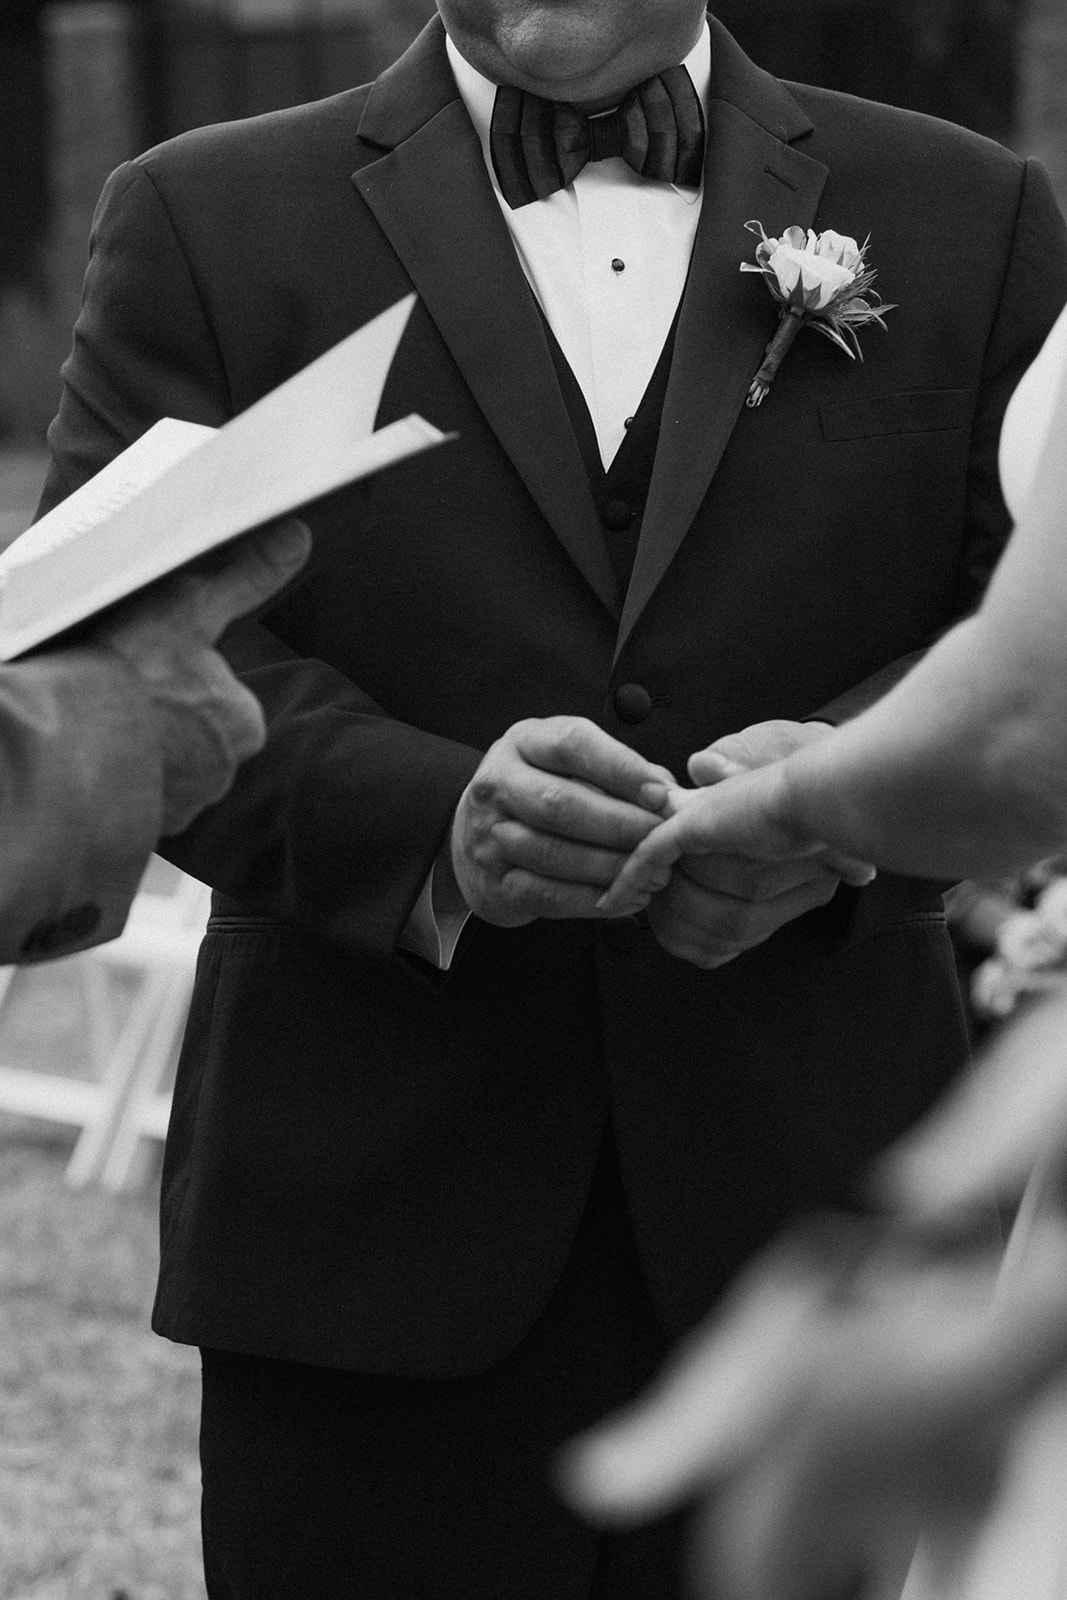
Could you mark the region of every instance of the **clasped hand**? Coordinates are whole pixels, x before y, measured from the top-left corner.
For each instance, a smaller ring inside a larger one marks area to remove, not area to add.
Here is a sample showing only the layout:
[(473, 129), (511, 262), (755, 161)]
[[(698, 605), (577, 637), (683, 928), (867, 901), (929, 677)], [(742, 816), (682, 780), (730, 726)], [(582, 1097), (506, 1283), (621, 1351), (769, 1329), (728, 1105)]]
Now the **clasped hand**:
[[(830, 899), (840, 882), (867, 883), (872, 869), (812, 842), (789, 840), (761, 809), (759, 788), (746, 799), (725, 779), (763, 769), (828, 731), (825, 725), (771, 720), (720, 740), (689, 758), (689, 775), (700, 788), (682, 788), (669, 771), (650, 762), (584, 718), (558, 717), (516, 723), (488, 752), (458, 806), (452, 832), (451, 863), (463, 899), (479, 917), (501, 926), (517, 926), (537, 918), (618, 917), (647, 908), (654, 935), (669, 953), (704, 968), (716, 967), (766, 939), (785, 923)], [(715, 784), (727, 803), (708, 805), (707, 786)]]
[[(455, 879), (468, 907), (484, 920), (503, 927), (518, 926), (538, 918), (587, 918), (599, 916), (597, 902), (629, 856), (661, 819), (674, 778), (666, 769), (653, 764), (584, 718), (562, 716), (517, 722), (489, 749), (458, 805), (452, 828), (451, 859)], [(623, 910), (645, 904), (670, 875), (652, 868)]]
[(832, 730), (828, 725), (775, 719), (757, 724), (720, 740), (689, 758), (688, 773), (696, 788), (673, 787), (667, 799), (664, 822), (644, 840), (599, 908), (612, 913), (617, 898), (625, 904), (670, 873), (667, 886), (650, 900), (649, 915), (656, 938), (671, 954), (706, 969), (717, 967), (765, 941), (780, 927), (830, 900), (842, 881), (860, 886), (871, 881), (873, 869), (821, 844), (785, 831), (766, 802), (774, 790), (772, 777), (778, 763), (805, 745), (821, 739)]

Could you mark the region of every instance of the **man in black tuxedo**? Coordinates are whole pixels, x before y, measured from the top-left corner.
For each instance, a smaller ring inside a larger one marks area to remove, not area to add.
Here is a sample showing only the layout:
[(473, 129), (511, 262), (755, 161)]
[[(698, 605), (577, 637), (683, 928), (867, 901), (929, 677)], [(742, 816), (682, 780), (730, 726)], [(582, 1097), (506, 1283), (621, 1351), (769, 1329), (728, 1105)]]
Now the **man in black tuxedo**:
[[(174, 842), (173, 859), (217, 889), (177, 1083), (164, 1177), (158, 1331), (204, 1348), (204, 1547), (212, 1600), (295, 1596), (574, 1600), (674, 1593), (672, 1530), (602, 1540), (554, 1503), (544, 1465), (554, 1445), (627, 1395), (784, 1216), (839, 1195), (857, 1164), (911, 1120), (961, 1059), (964, 1033), (937, 888), (823, 859), (789, 877), (732, 860), (682, 863), (642, 915), (604, 922), (595, 905), (623, 852), (655, 822), (663, 777), (709, 744), (758, 762), (864, 706), (979, 592), (1008, 530), (995, 469), (1004, 403), (1067, 296), (1065, 230), (1039, 167), (932, 119), (770, 79), (693, 0), (439, 0), (440, 16), (377, 82), (317, 105), (187, 135), (120, 169), (105, 192), (53, 446), (50, 505), (164, 412), (217, 424), (414, 287), (420, 296), (383, 393), (381, 423), (417, 410), (458, 439), (311, 509), (317, 548), (304, 579), (262, 623), (233, 630), (227, 653), (265, 705), (270, 739), (223, 801)], [(760, 409), (744, 406), (777, 313), (751, 262), (750, 220), (870, 237), (888, 324), (862, 334), (864, 362), (802, 332)]]

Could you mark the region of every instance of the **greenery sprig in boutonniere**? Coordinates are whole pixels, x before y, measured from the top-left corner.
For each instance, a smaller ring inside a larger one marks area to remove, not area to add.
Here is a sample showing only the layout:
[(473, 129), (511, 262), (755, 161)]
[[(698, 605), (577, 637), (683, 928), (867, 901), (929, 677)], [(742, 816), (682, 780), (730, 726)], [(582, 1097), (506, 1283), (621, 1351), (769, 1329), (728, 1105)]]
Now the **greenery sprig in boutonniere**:
[(871, 288), (876, 273), (864, 260), (870, 238), (860, 247), (853, 238), (828, 230), (817, 235), (798, 226), (788, 227), (780, 238), (768, 237), (759, 221), (748, 221), (745, 228), (760, 235), (755, 264), (742, 262), (741, 271), (761, 274), (779, 307), (779, 324), (750, 387), (746, 404), (757, 407), (765, 397), (781, 362), (801, 327), (806, 324), (840, 346), (851, 358), (862, 357), (856, 330), (874, 322), (884, 329), (883, 314), (896, 307), (883, 301)]

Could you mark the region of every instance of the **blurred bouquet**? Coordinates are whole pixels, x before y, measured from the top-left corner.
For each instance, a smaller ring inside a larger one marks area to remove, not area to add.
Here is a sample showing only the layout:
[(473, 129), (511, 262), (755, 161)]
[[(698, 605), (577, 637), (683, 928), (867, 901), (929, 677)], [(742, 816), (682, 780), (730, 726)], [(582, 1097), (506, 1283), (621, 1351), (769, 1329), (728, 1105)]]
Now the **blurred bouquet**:
[(1067, 857), (1058, 857), (1035, 866), (1014, 879), (996, 884), (963, 884), (948, 897), (949, 918), (959, 939), (990, 951), (974, 969), (971, 980), (971, 1000), (977, 1019), (990, 1021), (1009, 1016), (1024, 999), (1067, 986)]

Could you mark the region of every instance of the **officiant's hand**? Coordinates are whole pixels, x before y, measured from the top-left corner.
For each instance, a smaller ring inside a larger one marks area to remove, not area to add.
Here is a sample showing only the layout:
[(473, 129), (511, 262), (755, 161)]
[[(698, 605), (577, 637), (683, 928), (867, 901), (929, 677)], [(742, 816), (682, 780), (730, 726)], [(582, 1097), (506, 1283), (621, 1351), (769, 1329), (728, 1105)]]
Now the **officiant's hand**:
[(91, 635), (92, 645), (120, 658), (132, 670), (149, 699), (162, 760), (163, 782), (161, 832), (172, 835), (189, 825), (199, 812), (222, 797), (231, 786), (239, 764), (261, 748), (265, 739), (264, 715), (256, 697), (239, 682), (213, 645), (232, 622), (266, 604), (301, 569), (311, 549), (311, 535), (303, 522), (290, 518), (253, 532), (155, 584), (109, 613)]
[[(761, 771), (832, 731), (828, 724), (774, 719), (724, 737), (689, 758), (689, 775), (702, 789), (672, 791), (668, 809), (680, 813), (677, 827), (671, 824), (649, 839), (643, 851), (649, 874), (620, 882), (620, 898), (632, 899), (674, 866), (668, 886), (653, 899), (649, 912), (655, 937), (672, 954), (706, 969), (721, 965), (767, 939), (787, 922), (830, 900), (841, 882), (868, 883), (874, 874), (867, 866), (823, 849), (817, 840), (794, 846), (776, 829), (761, 828), (760, 791), (732, 806), (727, 783), (720, 805), (702, 790), (744, 773)], [(607, 899), (604, 909), (614, 910), (614, 899)]]
[[(598, 918), (597, 902), (632, 850), (659, 823), (673, 777), (665, 768), (658, 767), (584, 718), (560, 716), (517, 722), (490, 748), (458, 804), (451, 835), (451, 862), (457, 885), (468, 907), (483, 920), (512, 928), (539, 918)], [(656, 869), (636, 894), (621, 900), (612, 915), (626, 914), (644, 906), (670, 873)]]

